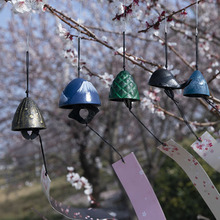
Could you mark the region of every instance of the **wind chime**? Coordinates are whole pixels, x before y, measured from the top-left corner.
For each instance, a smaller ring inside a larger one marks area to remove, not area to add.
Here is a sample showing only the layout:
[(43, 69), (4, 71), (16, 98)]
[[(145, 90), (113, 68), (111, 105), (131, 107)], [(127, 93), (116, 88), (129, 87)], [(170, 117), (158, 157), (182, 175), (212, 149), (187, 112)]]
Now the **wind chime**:
[[(14, 115), (12, 123), (12, 131), (20, 131), (23, 137), (28, 140), (32, 140), (38, 137), (40, 142), (41, 150), (45, 167), (46, 174), (47, 176), (47, 168), (44, 151), (41, 136), (39, 132), (43, 129), (46, 129), (46, 127), (44, 119), (42, 114), (36, 103), (29, 97), (29, 31), (28, 29), (27, 40), (26, 62), (26, 97), (22, 100), (17, 109)], [(29, 23), (31, 19), (30, 17), (29, 21)]]
[[(140, 101), (139, 95), (138, 88), (132, 76), (126, 69), (125, 62), (126, 56), (125, 49), (126, 51), (125, 33), (125, 29), (122, 34), (123, 34), (123, 71), (119, 72), (119, 73), (114, 80), (111, 86), (109, 96), (109, 100), (111, 101), (124, 102), (129, 111), (142, 126), (162, 145), (167, 145), (164, 143), (152, 133), (140, 119), (136, 116), (132, 110), (132, 102), (135, 102)], [(124, 2), (124, 7), (126, 7), (125, 3)]]
[(195, 35), (196, 53), (196, 69), (190, 77), (189, 80), (191, 80), (190, 84), (184, 88), (183, 96), (192, 97), (203, 98), (208, 104), (214, 108), (219, 115), (220, 115), (220, 113), (218, 109), (216, 107), (213, 102), (208, 99), (210, 95), (210, 94), (207, 82), (206, 81), (202, 74), (198, 69), (199, 57), (198, 44), (199, 40), (198, 33), (199, 20), (198, 15), (198, 4), (199, 4), (198, 0), (197, 0), (196, 5), (196, 22)]
[(165, 18), (165, 69), (163, 68), (161, 68), (155, 71), (150, 78), (149, 82), (147, 83), (151, 86), (157, 87), (159, 88), (163, 88), (166, 94), (174, 103), (178, 109), (185, 123), (188, 127), (193, 135), (195, 136), (198, 141), (199, 139), (197, 135), (196, 135), (186, 118), (183, 112), (179, 106), (177, 101), (174, 98), (174, 94), (173, 90), (179, 89), (183, 89), (188, 85), (191, 83), (191, 79), (182, 84), (179, 84), (176, 80), (172, 73), (167, 69), (168, 67), (168, 50), (167, 46), (168, 42), (167, 37), (167, 28), (166, 15)]
[[(80, 44), (81, 34), (82, 33), (78, 34), (78, 78), (71, 81), (66, 87), (60, 96), (59, 107), (65, 109), (72, 109), (72, 110), (68, 116), (69, 118), (74, 119), (80, 123), (85, 125), (98, 136), (118, 154), (123, 162), (124, 162), (122, 155), (120, 154), (114, 146), (107, 141), (96, 131), (90, 126), (88, 125), (99, 111), (98, 107), (101, 106), (101, 102), (97, 91), (90, 81), (89, 82), (81, 78), (80, 77), (81, 68), (80, 61), (80, 57), (81, 51)], [(83, 110), (87, 111), (87, 115), (83, 117), (81, 114), (82, 110)]]

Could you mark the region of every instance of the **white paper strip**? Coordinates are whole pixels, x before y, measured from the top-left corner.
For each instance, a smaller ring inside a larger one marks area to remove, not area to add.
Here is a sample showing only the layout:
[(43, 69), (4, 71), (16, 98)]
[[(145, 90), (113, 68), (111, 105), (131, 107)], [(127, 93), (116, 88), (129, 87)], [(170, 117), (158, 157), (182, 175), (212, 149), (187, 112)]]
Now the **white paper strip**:
[(196, 153), (201, 157), (213, 168), (217, 171), (220, 172), (220, 143), (216, 143), (218, 142), (207, 132), (206, 132), (200, 137), (201, 141), (202, 142), (198, 141), (194, 142), (191, 146)]
[(108, 212), (102, 209), (84, 208), (74, 208), (66, 205), (54, 199), (50, 196), (50, 185), (51, 181), (48, 174), (46, 176), (45, 173), (45, 168), (43, 164), (41, 174), (41, 183), (43, 191), (45, 194), (52, 208), (59, 213), (69, 219), (83, 219), (87, 220), (102, 219), (114, 219), (112, 216), (108, 214)]
[(205, 171), (196, 159), (187, 151), (182, 147), (172, 140), (170, 140), (167, 142), (167, 146), (162, 146), (162, 145), (157, 148), (167, 155), (179, 164), (180, 166), (186, 173), (198, 191), (210, 209), (217, 220), (220, 220), (220, 197), (219, 193)]

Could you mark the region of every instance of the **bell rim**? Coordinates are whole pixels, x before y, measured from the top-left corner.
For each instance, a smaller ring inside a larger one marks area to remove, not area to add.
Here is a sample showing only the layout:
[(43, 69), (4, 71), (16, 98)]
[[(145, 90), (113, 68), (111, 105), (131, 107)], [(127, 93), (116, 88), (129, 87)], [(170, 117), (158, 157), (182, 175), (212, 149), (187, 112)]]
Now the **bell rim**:
[(137, 102), (141, 100), (140, 99), (126, 98), (109, 98), (110, 102), (111, 101), (124, 102), (125, 100), (129, 100), (133, 102)]
[(78, 103), (76, 104), (69, 104), (61, 106), (59, 104), (59, 108), (64, 109), (72, 109), (76, 106), (83, 105), (92, 105), (97, 107), (101, 106), (101, 102), (100, 104), (95, 103), (97, 104), (89, 103)]
[(10, 130), (15, 131), (27, 131), (40, 130), (46, 129), (46, 125), (45, 127), (41, 127), (27, 128), (13, 128)]

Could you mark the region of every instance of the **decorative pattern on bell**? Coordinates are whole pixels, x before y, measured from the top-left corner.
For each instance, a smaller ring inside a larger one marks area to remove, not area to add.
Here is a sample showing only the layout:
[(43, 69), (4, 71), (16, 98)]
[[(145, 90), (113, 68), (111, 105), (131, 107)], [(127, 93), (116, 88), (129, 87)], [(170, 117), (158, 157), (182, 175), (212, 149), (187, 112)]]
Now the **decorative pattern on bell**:
[(172, 74), (171, 72), (166, 69), (157, 69), (152, 75), (150, 79), (148, 84), (152, 86), (153, 86), (166, 89), (181, 89), (182, 87), (176, 80)]
[(202, 74), (199, 70), (195, 70), (191, 76), (190, 76), (189, 80), (191, 80), (190, 84), (186, 87), (185, 88), (183, 94), (184, 96), (193, 97), (200, 97), (204, 98), (205, 97), (209, 97), (210, 95), (208, 85), (205, 79)]
[[(22, 100), (22, 101), (19, 105), (15, 113), (12, 123), (12, 130), (15, 131), (21, 131), (23, 136), (27, 139), (33, 139), (37, 136), (40, 129), (45, 129), (46, 127), (44, 119), (37, 105), (31, 98), (27, 97)], [(32, 131), (32, 134), (30, 135), (26, 132), (28, 131)], [(34, 132), (35, 134), (35, 135), (33, 134)]]
[(60, 98), (59, 105), (60, 108), (69, 109), (71, 109), (75, 106), (73, 105), (82, 104), (91, 104), (96, 106), (100, 106), (101, 104), (101, 100), (100, 102), (99, 96), (96, 89), (95, 88), (91, 83), (81, 78), (77, 78), (73, 80), (66, 86), (66, 87), (62, 93)]
[(111, 86), (110, 92), (109, 95), (109, 100), (114, 101), (122, 101), (122, 102), (127, 100), (134, 101), (140, 101), (138, 89), (136, 84), (133, 78), (129, 72), (127, 71), (121, 71), (114, 80)]
[[(72, 80), (66, 87), (62, 93), (60, 98), (59, 105), (60, 108), (69, 109), (74, 109), (69, 113), (69, 118), (75, 119), (76, 120), (80, 123), (84, 124), (88, 124), (99, 111), (97, 107), (101, 105), (101, 100), (100, 102), (99, 96), (96, 89), (95, 88), (91, 83), (81, 78), (77, 78), (73, 80)], [(88, 115), (84, 117), (83, 118), (80, 114), (80, 110), (84, 109), (88, 111)]]

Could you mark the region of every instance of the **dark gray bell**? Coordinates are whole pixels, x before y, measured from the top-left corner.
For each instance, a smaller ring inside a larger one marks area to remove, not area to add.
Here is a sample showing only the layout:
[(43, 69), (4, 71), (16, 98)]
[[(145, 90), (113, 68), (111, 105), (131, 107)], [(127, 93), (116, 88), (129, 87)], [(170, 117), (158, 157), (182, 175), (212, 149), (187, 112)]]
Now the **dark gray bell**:
[[(47, 128), (46, 127), (45, 122), (41, 113), (37, 105), (31, 98), (27, 97), (22, 100), (22, 101), (19, 105), (15, 113), (12, 123), (12, 130), (15, 131), (21, 131), (22, 135), (27, 139), (33, 139), (38, 136), (39, 130)], [(32, 131), (31, 135), (30, 133), (29, 135), (28, 131)]]
[(190, 83), (188, 82), (180, 85), (176, 80), (172, 74), (171, 72), (166, 69), (157, 69), (152, 75), (148, 83), (149, 85), (161, 88), (168, 89), (182, 89)]

